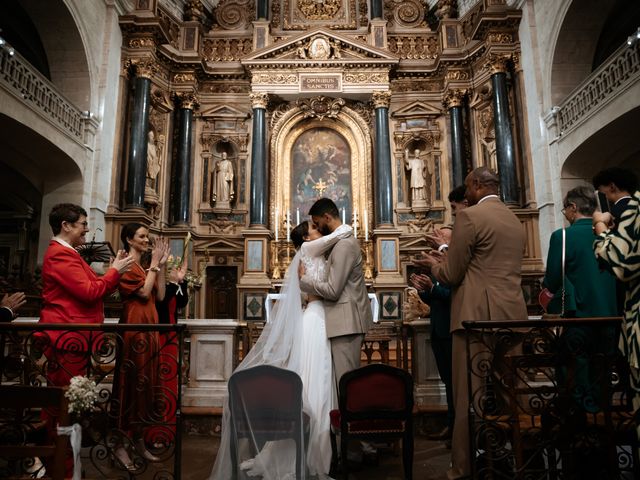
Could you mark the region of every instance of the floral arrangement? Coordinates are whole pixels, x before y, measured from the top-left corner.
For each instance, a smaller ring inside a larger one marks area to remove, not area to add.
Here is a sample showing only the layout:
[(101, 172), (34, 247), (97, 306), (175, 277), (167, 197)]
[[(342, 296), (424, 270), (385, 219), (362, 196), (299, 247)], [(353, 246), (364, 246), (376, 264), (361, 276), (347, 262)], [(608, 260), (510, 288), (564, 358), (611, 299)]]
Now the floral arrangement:
[[(189, 231), (184, 240), (182, 256), (177, 256), (169, 255), (166, 265), (167, 270), (167, 274), (176, 269), (181, 268), (184, 259), (188, 252), (188, 246), (191, 239), (191, 235)], [(186, 272), (184, 279), (186, 281), (187, 285), (190, 290), (200, 288), (204, 279), (204, 272), (206, 267), (206, 263), (200, 272), (195, 272), (189, 269)]]
[(65, 393), (65, 397), (69, 400), (69, 404), (68, 409), (69, 413), (76, 413), (81, 414), (92, 409), (95, 403), (98, 399), (98, 388), (95, 382), (85, 376), (78, 375), (71, 378), (69, 387)]

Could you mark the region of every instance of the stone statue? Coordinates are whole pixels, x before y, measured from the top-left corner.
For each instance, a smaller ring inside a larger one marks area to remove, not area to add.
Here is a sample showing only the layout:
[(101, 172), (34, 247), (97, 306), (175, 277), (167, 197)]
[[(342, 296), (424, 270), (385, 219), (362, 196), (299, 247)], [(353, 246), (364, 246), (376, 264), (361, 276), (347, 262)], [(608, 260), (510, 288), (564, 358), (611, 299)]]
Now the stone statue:
[(484, 165), (497, 172), (498, 171), (497, 158), (497, 151), (495, 138), (491, 137), (486, 137), (480, 139), (482, 146), (482, 156), (484, 161)]
[(213, 196), (213, 200), (218, 205), (227, 204), (234, 199), (235, 194), (233, 185), (234, 175), (233, 163), (227, 158), (227, 153), (222, 151), (221, 158), (217, 163), (214, 171), (213, 182), (214, 189)]
[(147, 187), (153, 190), (156, 190), (156, 180), (161, 168), (161, 161), (158, 147), (155, 140), (155, 135), (152, 129), (148, 133), (147, 156)]
[(432, 172), (429, 163), (424, 161), (420, 154), (420, 150), (415, 148), (413, 157), (409, 157), (409, 150), (405, 148), (404, 157), (406, 170), (410, 172), (410, 180), (409, 184), (411, 193), (411, 201), (412, 207), (425, 206), (430, 199), (431, 193), (430, 189)]

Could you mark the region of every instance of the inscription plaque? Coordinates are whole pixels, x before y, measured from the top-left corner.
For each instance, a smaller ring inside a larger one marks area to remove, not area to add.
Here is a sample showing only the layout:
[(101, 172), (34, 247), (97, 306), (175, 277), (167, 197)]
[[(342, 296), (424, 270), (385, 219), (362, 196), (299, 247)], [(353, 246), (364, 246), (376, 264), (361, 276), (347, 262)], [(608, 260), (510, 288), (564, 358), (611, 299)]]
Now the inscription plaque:
[(342, 92), (342, 78), (341, 74), (321, 75), (316, 74), (312, 75), (308, 74), (300, 74), (300, 92), (306, 92), (329, 91), (338, 92)]

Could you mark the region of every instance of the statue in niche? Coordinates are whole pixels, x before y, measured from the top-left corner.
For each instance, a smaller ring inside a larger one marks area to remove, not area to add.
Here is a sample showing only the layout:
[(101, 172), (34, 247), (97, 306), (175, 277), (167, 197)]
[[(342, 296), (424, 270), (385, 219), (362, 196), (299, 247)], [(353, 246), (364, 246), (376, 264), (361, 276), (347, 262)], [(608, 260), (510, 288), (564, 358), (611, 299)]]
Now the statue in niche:
[(212, 200), (216, 203), (216, 207), (228, 207), (231, 201), (234, 199), (235, 195), (233, 184), (234, 176), (234, 169), (233, 164), (228, 158), (226, 152), (222, 152), (221, 159), (216, 162), (213, 177), (213, 191)]
[(415, 149), (412, 158), (409, 154), (409, 149), (407, 148), (404, 153), (404, 158), (405, 168), (410, 174), (410, 180), (409, 184), (411, 195), (411, 205), (413, 208), (420, 207), (425, 207), (430, 204), (431, 196), (431, 182), (433, 171), (429, 162), (428, 156), (421, 155), (420, 149)]
[(148, 131), (147, 156), (147, 187), (155, 191), (156, 191), (156, 181), (161, 168), (161, 161), (157, 144), (155, 138), (155, 134), (153, 130)]
[(496, 142), (494, 137), (486, 136), (488, 137), (481, 138), (482, 154), (484, 165), (488, 167), (498, 173), (497, 157), (497, 153)]

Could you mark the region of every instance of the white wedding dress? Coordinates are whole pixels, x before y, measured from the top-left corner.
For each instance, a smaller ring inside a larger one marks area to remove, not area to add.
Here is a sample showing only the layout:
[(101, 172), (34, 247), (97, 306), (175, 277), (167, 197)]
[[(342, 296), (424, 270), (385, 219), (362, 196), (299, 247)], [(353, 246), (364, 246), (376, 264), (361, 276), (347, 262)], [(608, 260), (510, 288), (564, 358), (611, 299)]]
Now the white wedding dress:
[[(235, 371), (263, 364), (268, 364), (292, 370), (301, 377), (303, 384), (303, 411), (309, 416), (309, 433), (305, 459), (306, 468), (312, 478), (327, 479), (330, 466), (331, 458), (329, 410), (333, 407), (334, 391), (330, 343), (326, 335), (324, 308), (321, 300), (310, 301), (302, 311), (298, 274), (298, 263), (303, 262), (307, 274), (319, 279), (325, 279), (326, 274), (324, 254), (340, 239), (352, 235), (352, 228), (344, 224), (331, 234), (303, 244), (290, 265), (280, 299), (273, 309), (271, 322), (266, 325), (258, 341)], [(239, 458), (240, 467), (246, 475), (267, 480), (287, 480), (295, 478), (295, 444), (292, 440), (268, 441), (254, 458)], [(229, 451), (229, 415), (225, 407), (221, 443), (211, 477), (216, 480), (228, 480), (231, 476), (232, 467)]]

